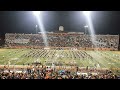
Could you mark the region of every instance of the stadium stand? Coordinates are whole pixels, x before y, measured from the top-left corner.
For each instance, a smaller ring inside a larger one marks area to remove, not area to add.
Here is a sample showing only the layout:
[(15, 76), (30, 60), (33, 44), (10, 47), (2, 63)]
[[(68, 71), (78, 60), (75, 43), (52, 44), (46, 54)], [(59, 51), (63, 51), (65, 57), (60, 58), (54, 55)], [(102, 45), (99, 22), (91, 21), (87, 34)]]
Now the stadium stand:
[[(71, 49), (69, 48), (74, 48), (88, 50), (92, 50), (96, 49), (99, 50), (118, 50), (119, 40), (119, 35), (95, 35), (96, 39), (94, 43), (93, 43), (90, 35), (88, 35), (76, 33), (70, 34), (72, 33), (47, 33), (47, 41), (49, 44), (48, 48), (59, 48), (63, 49), (67, 48)], [(8, 33), (6, 34), (5, 35), (5, 41), (6, 45), (10, 48), (19, 48), (23, 47), (30, 48), (43, 48), (45, 47), (44, 43), (41, 32), (40, 34), (12, 34)]]
[[(3, 60), (2, 59), (0, 63), (3, 63), (5, 64), (4, 65), (0, 65), (0, 79), (117, 79), (120, 74), (118, 75), (113, 72), (106, 67), (115, 66), (115, 68), (119, 68), (119, 66), (117, 62), (119, 62), (119, 55), (115, 53), (109, 52), (106, 51), (117, 51), (119, 47), (119, 35), (95, 35), (95, 41), (93, 42), (91, 36), (80, 32), (70, 32), (52, 33), (48, 32), (46, 33), (47, 37), (48, 47), (45, 47), (44, 41), (41, 33), (37, 34), (33, 34), (7, 33), (5, 35), (5, 48), (13, 48), (12, 51), (8, 51), (6, 55), (8, 55), (10, 59), (8, 62), (3, 62), (9, 58), (5, 58), (4, 54), (1, 54)], [(17, 54), (18, 58), (10, 58), (12, 54), (11, 53)], [(38, 62), (37, 59), (43, 59), (43, 61), (41, 60), (43, 62)], [(68, 52), (64, 50), (69, 49)], [(87, 52), (86, 50), (90, 51), (92, 52)], [(23, 66), (19, 64), (21, 64), (22, 62)], [(107, 65), (105, 67), (104, 63)], [(20, 65), (19, 69), (17, 66), (19, 66)], [(105, 52), (101, 51), (105, 50)], [(120, 73), (118, 72), (120, 71), (116, 71), (116, 72)], [(23, 48), (28, 48), (26, 49)], [(30, 48), (29, 50), (27, 49)], [(67, 59), (66, 61), (64, 60)], [(98, 59), (99, 61), (96, 60)], [(99, 59), (104, 59), (102, 60)], [(110, 63), (108, 62), (111, 61)], [(12, 63), (11, 65), (9, 64)]]

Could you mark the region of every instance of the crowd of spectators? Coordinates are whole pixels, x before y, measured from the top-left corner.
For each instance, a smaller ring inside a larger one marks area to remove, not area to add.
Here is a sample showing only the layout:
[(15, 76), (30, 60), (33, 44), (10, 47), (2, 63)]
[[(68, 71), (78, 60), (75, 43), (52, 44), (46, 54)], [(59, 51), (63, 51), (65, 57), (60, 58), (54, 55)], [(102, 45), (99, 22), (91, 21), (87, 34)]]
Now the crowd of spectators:
[[(61, 34), (53, 33), (55, 34), (50, 33), (52, 34), (47, 34), (47, 41), (49, 45), (47, 46), (52, 47), (73, 47), (88, 48), (109, 48), (113, 50), (118, 50), (119, 40), (119, 35), (95, 35), (95, 39), (94, 43), (93, 43), (90, 35), (81, 34), (77, 34), (77, 33), (72, 35), (72, 34), (67, 33), (65, 34)], [(45, 46), (44, 41), (42, 37), (42, 34), (7, 34), (5, 35), (6, 45), (11, 46), (31, 46), (29, 47), (39, 46), (43, 47)]]
[(77, 67), (71, 68), (61, 68), (51, 67), (53, 66), (49, 67), (48, 67), (44, 65), (40, 66), (41, 65), (31, 65), (26, 68), (21, 68), (21, 72), (20, 70), (10, 70), (9, 68), (5, 68), (5, 67), (0, 69), (0, 79), (118, 79), (118, 76), (113, 73), (112, 71), (108, 70), (97, 70), (91, 69), (87, 67), (86, 69), (81, 69)]

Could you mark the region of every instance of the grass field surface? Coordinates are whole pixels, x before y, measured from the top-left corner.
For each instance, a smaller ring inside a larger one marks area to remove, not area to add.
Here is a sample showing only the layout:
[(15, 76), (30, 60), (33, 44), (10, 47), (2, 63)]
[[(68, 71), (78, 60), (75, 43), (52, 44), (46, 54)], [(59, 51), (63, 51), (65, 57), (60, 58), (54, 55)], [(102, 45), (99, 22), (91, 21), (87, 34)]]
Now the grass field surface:
[(32, 49), (0, 49), (0, 65), (21, 65), (26, 64), (24, 65), (30, 64), (36, 62), (40, 62), (44, 64), (49, 64), (54, 62), (55, 64), (60, 63), (64, 66), (69, 66), (69, 64), (73, 64), (78, 66), (80, 67), (84, 67), (88, 66), (90, 67), (107, 68), (112, 68), (110, 67), (116, 68), (120, 68), (120, 52), (118, 51), (89, 51), (73, 50), (48, 50)]

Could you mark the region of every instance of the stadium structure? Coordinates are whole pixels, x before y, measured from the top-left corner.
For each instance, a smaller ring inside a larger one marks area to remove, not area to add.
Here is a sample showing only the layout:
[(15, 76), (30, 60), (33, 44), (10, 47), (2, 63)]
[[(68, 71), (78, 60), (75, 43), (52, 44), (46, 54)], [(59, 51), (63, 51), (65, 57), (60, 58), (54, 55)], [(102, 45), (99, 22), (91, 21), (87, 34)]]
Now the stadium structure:
[(5, 34), (5, 42), (7, 47), (10, 48), (37, 48), (46, 49), (44, 48), (51, 49), (69, 49), (86, 50), (105, 50), (114, 51), (118, 50), (119, 42), (119, 35), (95, 35), (96, 39), (97, 40), (93, 43), (91, 39), (91, 35), (86, 35), (82, 32), (76, 32), (60, 33), (48, 32), (46, 33), (47, 35), (47, 41), (49, 45), (48, 47), (45, 47), (44, 42), (42, 37), (42, 33), (36, 34), (11, 34), (9, 33)]
[[(84, 68), (88, 67), (93, 69), (104, 70), (108, 69), (119, 70), (120, 66), (120, 52), (118, 51), (119, 43), (119, 35), (95, 35), (94, 37), (96, 38), (94, 42), (92, 42), (92, 36), (87, 34), (84, 34), (84, 32), (64, 32), (63, 27), (61, 27), (60, 29), (59, 27), (59, 32), (48, 32), (46, 33), (48, 45), (46, 48), (42, 35), (42, 33), (35, 34), (7, 33), (5, 35), (5, 44), (3, 48), (1, 49), (0, 50), (0, 61), (1, 67), (4, 67), (5, 65), (12, 68), (16, 66), (18, 68), (23, 68), (21, 67), (27, 68), (28, 65), (33, 64), (42, 64), (48, 66), (53, 66), (53, 64), (57, 67), (68, 68), (73, 67)], [(119, 73), (118, 70), (117, 73)]]
[[(43, 22), (43, 12), (39, 11), (33, 11), (33, 15), (35, 16), (35, 30), (36, 34), (16, 33), (8, 33), (7, 27), (4, 32), (0, 33), (0, 35), (4, 33), (5, 31), (4, 37), (0, 37), (0, 79), (119, 79), (120, 77), (120, 56), (119, 45), (120, 47), (119, 40), (120, 39), (119, 35), (115, 35), (105, 34), (104, 35), (96, 34), (95, 30), (93, 26), (91, 14), (91, 11), (83, 11), (84, 16), (86, 19), (86, 25), (84, 26), (85, 32), (69, 32), (64, 30), (64, 26), (59, 26), (59, 30), (55, 32), (47, 32)], [(13, 22), (14, 23), (7, 26), (13, 27), (11, 26), (15, 23)], [(3, 28), (7, 25), (3, 24)], [(18, 31), (22, 29), (18, 27)], [(6, 18), (4, 22), (7, 22)], [(11, 17), (12, 21), (11, 22), (14, 20)], [(68, 24), (71, 26), (69, 22)], [(89, 34), (87, 32), (88, 30)], [(38, 31), (39, 28), (39, 33)]]
[[(44, 61), (48, 61), (52, 63), (53, 63), (54, 60), (54, 63), (61, 62), (63, 65), (64, 64), (65, 60), (68, 66), (71, 61), (71, 63), (73, 62), (77, 64), (79, 66), (85, 67), (88, 66), (94, 67), (94, 64), (99, 64), (101, 68), (102, 67), (106, 68), (107, 66), (112, 66), (111, 64), (109, 65), (109, 60), (105, 62), (108, 65), (104, 66), (104, 58), (109, 59), (110, 59), (111, 62), (113, 57), (114, 58), (118, 59), (119, 55), (118, 53), (113, 53), (118, 51), (119, 41), (119, 35), (95, 35), (96, 41), (93, 43), (91, 39), (91, 35), (85, 34), (83, 33), (85, 32), (65, 32), (59, 28), (59, 32), (48, 32), (46, 33), (48, 45), (47, 47), (45, 46), (44, 41), (42, 35), (42, 33), (36, 34), (29, 34), (11, 33), (6, 33), (5, 36), (5, 47), (3, 48), (7, 48), (9, 50), (18, 50), (14, 52), (19, 55), (18, 57), (14, 56), (19, 59), (21, 60), (16, 61), (16, 63), (12, 63), (15, 61), (11, 61), (11, 63), (12, 64), (20, 64), (27, 63), (25, 64), (31, 63), (37, 60), (41, 62)], [(96, 56), (97, 55), (101, 56), (101, 59), (103, 60), (98, 60)], [(9, 54), (14, 53), (11, 51), (8, 52), (10, 53), (7, 54), (10, 58)], [(29, 59), (31, 58), (35, 58), (34, 60)], [(27, 58), (26, 59), (25, 61), (23, 57)], [(18, 51), (20, 54), (20, 55), (17, 53)], [(91, 59), (91, 65), (90, 63), (89, 59), (90, 61)], [(115, 62), (114, 59), (112, 63)], [(24, 49), (22, 52), (21, 49)], [(86, 63), (84, 61), (85, 59)], [(79, 63), (79, 64), (77, 63), (78, 61)], [(20, 49), (20, 53), (19, 51)], [(30, 62), (28, 61), (30, 60)], [(28, 62), (25, 62), (26, 61)], [(81, 62), (83, 63), (80, 63)], [(118, 66), (119, 68), (119, 65)]]

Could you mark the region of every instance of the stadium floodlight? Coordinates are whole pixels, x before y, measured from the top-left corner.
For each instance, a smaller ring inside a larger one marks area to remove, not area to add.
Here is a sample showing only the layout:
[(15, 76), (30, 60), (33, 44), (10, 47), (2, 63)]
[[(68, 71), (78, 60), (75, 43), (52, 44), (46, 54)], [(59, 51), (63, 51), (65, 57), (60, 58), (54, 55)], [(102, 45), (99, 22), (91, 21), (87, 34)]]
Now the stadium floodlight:
[(86, 28), (88, 28), (88, 25), (86, 25), (84, 26), (85, 30), (85, 35), (86, 33)]
[(38, 24), (39, 25), (37, 26), (35, 26), (36, 28), (36, 33), (37, 35), (37, 30), (38, 26), (39, 26), (39, 28), (42, 33), (43, 40), (45, 44), (45, 46), (48, 46), (47, 37), (46, 33), (43, 22), (42, 21), (42, 12), (40, 11), (32, 11), (32, 12), (35, 17)]
[(36, 25), (36, 33), (37, 35), (37, 31), (38, 25)]
[(91, 12), (89, 11), (83, 11), (83, 14), (88, 17), (90, 16)]
[(36, 29), (38, 26), (39, 25), (36, 25)]
[(37, 18), (40, 14), (40, 11), (33, 11), (33, 13)]
[(88, 25), (85, 25), (87, 26), (83, 26), (86, 28), (88, 28)]
[[(33, 11), (33, 13), (36, 18), (36, 20), (39, 19), (40, 11)], [(38, 25), (34, 26), (36, 27), (36, 35), (37, 33), (37, 29)]]
[[(85, 16), (86, 17), (89, 28), (90, 34), (91, 34), (91, 38), (93, 43), (93, 45), (96, 39), (95, 36), (95, 32), (91, 18), (91, 11), (83, 11), (83, 13)], [(86, 32), (86, 27), (85, 29), (85, 34)]]

